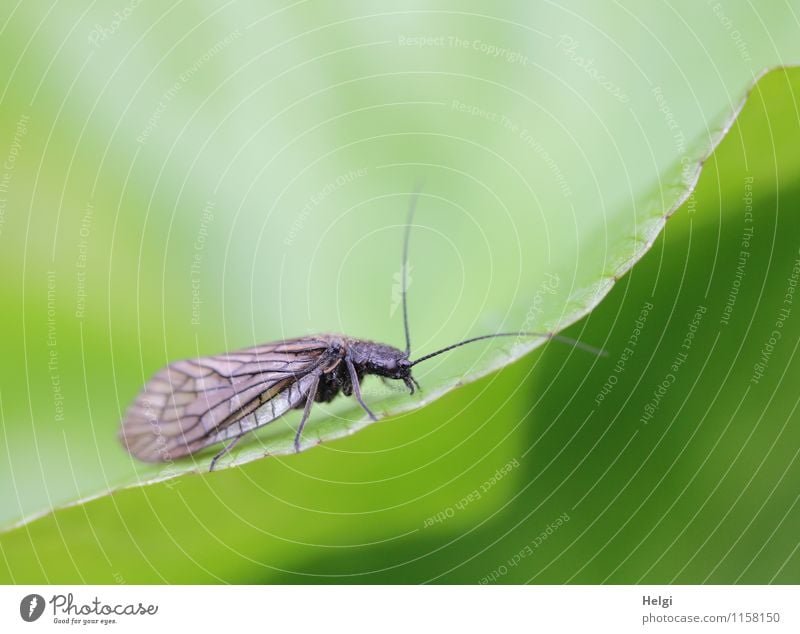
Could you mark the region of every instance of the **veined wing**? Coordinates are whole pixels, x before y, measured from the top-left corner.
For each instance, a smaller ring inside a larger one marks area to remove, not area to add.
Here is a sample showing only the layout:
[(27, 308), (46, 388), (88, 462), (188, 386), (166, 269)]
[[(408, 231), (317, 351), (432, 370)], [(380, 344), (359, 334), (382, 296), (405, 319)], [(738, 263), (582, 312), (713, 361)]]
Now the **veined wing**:
[(164, 462), (193, 453), (209, 445), (235, 437), (268, 423), (303, 403), (313, 378), (311, 374), (324, 361), (327, 342), (322, 339), (306, 338), (259, 346), (221, 355), (178, 361), (162, 369), (150, 379), (128, 409), (120, 431), (121, 440), (131, 454), (143, 461)]

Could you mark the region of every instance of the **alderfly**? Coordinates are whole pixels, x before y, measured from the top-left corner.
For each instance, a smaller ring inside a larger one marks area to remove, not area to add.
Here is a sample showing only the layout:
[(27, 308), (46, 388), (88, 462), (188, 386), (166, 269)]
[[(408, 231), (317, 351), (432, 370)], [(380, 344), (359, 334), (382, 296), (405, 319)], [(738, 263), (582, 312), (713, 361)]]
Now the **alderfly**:
[(120, 440), (133, 456), (145, 462), (166, 462), (195, 453), (220, 442), (227, 443), (212, 459), (210, 469), (247, 433), (271, 423), (293, 409), (303, 410), (294, 438), (294, 450), (299, 452), (302, 433), (314, 402), (330, 402), (339, 394), (352, 395), (372, 420), (378, 419), (363, 399), (360, 386), (366, 374), (402, 381), (412, 395), (419, 386), (411, 372), (415, 365), (466, 344), (498, 337), (539, 337), (559, 340), (596, 354), (603, 352), (575, 340), (551, 333), (505, 332), (472, 337), (412, 360), (407, 301), (407, 268), (410, 231), (419, 191), (411, 197), (403, 242), (401, 295), (406, 349), (401, 350), (389, 345), (333, 334), (301, 337), (262, 345), (220, 355), (178, 361), (162, 369), (150, 379), (128, 409), (120, 430)]

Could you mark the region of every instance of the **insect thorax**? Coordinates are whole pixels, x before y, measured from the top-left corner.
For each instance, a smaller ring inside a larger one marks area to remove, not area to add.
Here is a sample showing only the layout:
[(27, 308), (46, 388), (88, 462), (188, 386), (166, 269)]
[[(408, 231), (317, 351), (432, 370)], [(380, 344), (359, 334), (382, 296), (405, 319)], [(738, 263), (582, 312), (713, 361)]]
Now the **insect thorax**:
[(349, 340), (348, 351), (353, 364), (365, 373), (400, 379), (408, 375), (409, 368), (407, 355), (402, 351), (390, 345), (364, 340)]

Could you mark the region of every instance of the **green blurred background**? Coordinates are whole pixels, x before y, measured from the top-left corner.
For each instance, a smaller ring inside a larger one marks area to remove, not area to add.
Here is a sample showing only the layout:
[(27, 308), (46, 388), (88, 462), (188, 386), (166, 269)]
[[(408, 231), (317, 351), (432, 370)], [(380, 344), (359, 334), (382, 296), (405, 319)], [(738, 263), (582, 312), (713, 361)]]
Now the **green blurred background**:
[[(515, 583), (797, 583), (800, 578), (797, 395), (800, 306), (786, 298), (798, 259), (800, 72), (780, 69), (761, 79), (687, 201), (699, 170), (763, 69), (800, 60), (797, 3), (755, 8), (738, 2), (680, 3), (510, 3), (501, 8), (468, 2), (368, 3), (348, 2), (57, 5), (35, 2), (0, 8), (0, 260), (3, 272), (0, 468), (0, 580), (13, 583), (388, 582)], [(503, 329), (559, 330), (609, 351), (603, 359), (551, 343), (542, 351), (503, 343), (465, 348), (418, 368), (425, 392), (417, 401), (369, 380), (364, 391), (378, 410), (396, 415), (347, 439), (364, 421), (346, 399), (318, 409), (306, 436), (327, 442), (303, 454), (281, 456), (297, 418), (282, 419), (233, 456), (242, 465), (206, 475), (207, 456), (162, 468), (136, 464), (115, 441), (118, 422), (143, 381), (166, 362), (313, 332), (337, 331), (402, 345), (402, 324), (397, 302), (400, 242), (409, 192), (424, 180), (411, 251), (410, 314), (416, 355), (468, 336)], [(757, 370), (776, 328), (782, 334)]]

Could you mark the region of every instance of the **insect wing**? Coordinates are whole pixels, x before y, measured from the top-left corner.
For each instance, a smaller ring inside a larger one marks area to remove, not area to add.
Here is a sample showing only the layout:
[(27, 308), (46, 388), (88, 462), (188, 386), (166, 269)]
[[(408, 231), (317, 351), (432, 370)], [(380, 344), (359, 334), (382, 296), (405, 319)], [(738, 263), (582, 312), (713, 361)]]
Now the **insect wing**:
[(149, 380), (129, 408), (122, 423), (120, 438), (130, 453), (142, 461), (163, 462), (193, 453), (220, 441), (233, 438), (270, 422), (303, 403), (313, 380), (312, 372), (321, 364), (326, 348), (325, 343), (317, 340), (295, 340), (278, 344), (261, 346), (223, 355), (178, 361), (162, 369)]

